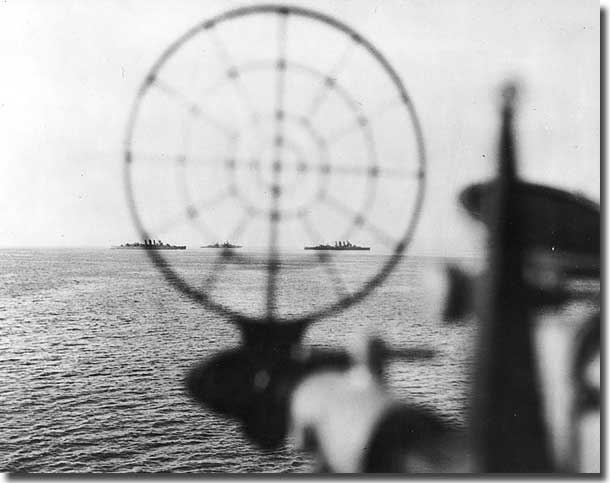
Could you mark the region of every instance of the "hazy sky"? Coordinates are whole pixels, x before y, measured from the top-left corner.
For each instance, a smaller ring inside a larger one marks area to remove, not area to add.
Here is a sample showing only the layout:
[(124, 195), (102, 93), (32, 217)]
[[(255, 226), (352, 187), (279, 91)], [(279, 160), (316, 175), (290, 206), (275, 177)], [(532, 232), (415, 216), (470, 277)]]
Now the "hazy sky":
[[(599, 3), (580, 0), (466, 0), (338, 1), (286, 1), (333, 15), (362, 34), (378, 47), (398, 71), (415, 105), (423, 129), (428, 161), (426, 199), (412, 249), (416, 253), (454, 255), (477, 253), (481, 234), (456, 206), (455, 197), (461, 188), (490, 174), (494, 166), (498, 87), (506, 78), (518, 78), (523, 88), (518, 119), (520, 170), (526, 179), (582, 192), (599, 201)], [(138, 238), (127, 207), (122, 172), (123, 137), (132, 103), (142, 78), (167, 45), (195, 24), (226, 9), (252, 3), (241, 1), (79, 0), (25, 1), (0, 2), (0, 133), (0, 246), (107, 246)], [(328, 47), (309, 38), (312, 52)], [(378, 220), (391, 225), (391, 218)]]

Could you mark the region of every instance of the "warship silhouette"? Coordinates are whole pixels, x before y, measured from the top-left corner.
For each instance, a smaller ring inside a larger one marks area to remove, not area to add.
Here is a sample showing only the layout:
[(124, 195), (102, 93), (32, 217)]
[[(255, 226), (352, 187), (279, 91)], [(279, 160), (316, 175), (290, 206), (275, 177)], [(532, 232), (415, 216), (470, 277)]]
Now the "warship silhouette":
[(221, 244), (217, 243), (199, 247), (202, 248), (226, 248), (230, 249), (235, 248), (242, 248), (242, 246), (240, 245), (233, 245), (227, 241)]
[(365, 247), (354, 245), (349, 241), (335, 241), (334, 245), (324, 244), (319, 245), (315, 246), (307, 246), (303, 248), (306, 250), (334, 250), (345, 251), (349, 250), (356, 251), (369, 251), (371, 247)]
[(182, 250), (186, 249), (186, 245), (173, 245), (166, 243), (164, 243), (160, 240), (144, 240), (144, 243), (138, 242), (132, 243), (122, 244), (118, 246), (112, 246), (111, 249), (141, 249), (164, 250)]

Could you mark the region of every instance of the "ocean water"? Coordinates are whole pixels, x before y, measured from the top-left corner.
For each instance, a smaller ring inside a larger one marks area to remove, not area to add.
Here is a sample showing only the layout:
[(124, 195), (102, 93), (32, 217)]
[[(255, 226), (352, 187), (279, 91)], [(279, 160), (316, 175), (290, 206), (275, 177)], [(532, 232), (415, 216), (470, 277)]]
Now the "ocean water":
[[(181, 382), (191, 364), (239, 342), (238, 332), (223, 318), (170, 287), (143, 251), (98, 249), (4, 249), (0, 251), (0, 393), (3, 417), (0, 442), (0, 471), (19, 472), (307, 472), (312, 466), (312, 460), (287, 445), (278, 451), (260, 451), (244, 438), (237, 424), (210, 413), (189, 399)], [(355, 306), (315, 324), (307, 333), (306, 344), (331, 348), (345, 345), (364, 329), (373, 330), (395, 346), (426, 346), (439, 351), (435, 359), (415, 362), (396, 361), (389, 367), (388, 386), (398, 399), (432, 407), (456, 423), (463, 425), (468, 403), (468, 382), (472, 358), (473, 326), (447, 327), (437, 320), (438, 307), (427, 298), (426, 273), (444, 261), (435, 259), (404, 257), (386, 282)], [(286, 253), (280, 280), (282, 310), (298, 313), (332, 302), (336, 283), (313, 265), (309, 253)], [(212, 295), (237, 309), (256, 311), (264, 274), (260, 268), (260, 256), (254, 253), (241, 263), (223, 267)], [(371, 253), (337, 254), (334, 263), (350, 291), (384, 262), (384, 256)], [(185, 267), (185, 278), (214, 264), (214, 251), (190, 250), (166, 253), (176, 267)]]

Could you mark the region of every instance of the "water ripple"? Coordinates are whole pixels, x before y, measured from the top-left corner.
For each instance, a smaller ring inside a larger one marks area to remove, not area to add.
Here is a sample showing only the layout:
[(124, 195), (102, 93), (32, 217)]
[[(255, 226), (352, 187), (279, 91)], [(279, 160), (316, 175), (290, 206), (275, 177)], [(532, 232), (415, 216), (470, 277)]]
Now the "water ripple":
[[(306, 472), (312, 468), (311, 460), (287, 447), (274, 451), (261, 451), (246, 441), (236, 423), (211, 415), (188, 399), (181, 382), (187, 368), (200, 359), (238, 342), (238, 334), (229, 324), (175, 292), (160, 277), (143, 253), (102, 250), (0, 250), (0, 370), (4, 377), (0, 397), (5, 418), (0, 443), (0, 470), (18, 472)], [(398, 397), (437, 408), (455, 422), (463, 424), (467, 401), (470, 328), (449, 329), (427, 319), (422, 286), (423, 263), (415, 259), (407, 259), (385, 285), (359, 305), (310, 329), (306, 342), (321, 348), (347, 344), (353, 333), (371, 325), (391, 342), (433, 346), (443, 355), (425, 363), (397, 363), (390, 365), (388, 377), (391, 390)], [(320, 273), (313, 269), (306, 271), (297, 256), (282, 268), (288, 273), (296, 272), (294, 288), (304, 296), (295, 303), (295, 310), (307, 309), (316, 298), (330, 296), (335, 292), (319, 282)], [(250, 277), (260, 269), (254, 257), (250, 264), (235, 266), (229, 270), (230, 282), (222, 285), (222, 297), (247, 303), (252, 294)], [(361, 263), (352, 261), (344, 267), (347, 282), (370, 270), (371, 255)], [(193, 258), (193, 254), (174, 254)]]

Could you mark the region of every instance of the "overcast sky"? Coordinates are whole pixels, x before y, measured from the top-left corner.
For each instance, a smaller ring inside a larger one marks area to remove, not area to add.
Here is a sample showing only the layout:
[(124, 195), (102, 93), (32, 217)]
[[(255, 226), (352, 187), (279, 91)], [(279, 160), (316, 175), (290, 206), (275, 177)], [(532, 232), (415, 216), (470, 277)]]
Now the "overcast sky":
[[(599, 3), (580, 0), (466, 0), (338, 1), (287, 1), (333, 15), (365, 36), (385, 55), (399, 73), (416, 108), (423, 130), (428, 160), (426, 201), (412, 247), (413, 252), (433, 255), (469, 255), (477, 253), (481, 234), (456, 206), (455, 197), (462, 187), (492, 174), (497, 128), (497, 90), (504, 80), (516, 77), (523, 88), (518, 119), (520, 170), (525, 179), (579, 191), (599, 201)], [(252, 3), (241, 1), (79, 0), (25, 1), (0, 2), (0, 139), (0, 246), (107, 246), (138, 238), (126, 203), (122, 167), (122, 148), (128, 116), (139, 84), (164, 49), (193, 25), (230, 8)], [(311, 49), (327, 49), (310, 38)], [(392, 225), (390, 215), (378, 223)]]

